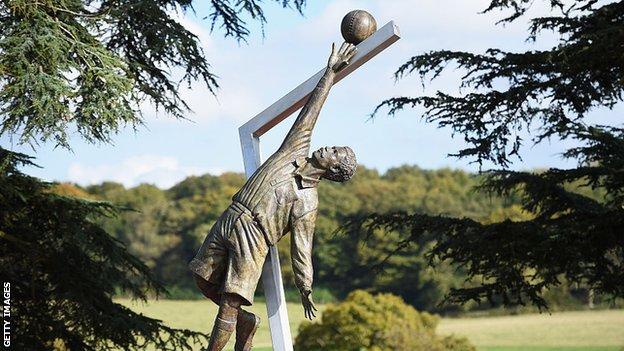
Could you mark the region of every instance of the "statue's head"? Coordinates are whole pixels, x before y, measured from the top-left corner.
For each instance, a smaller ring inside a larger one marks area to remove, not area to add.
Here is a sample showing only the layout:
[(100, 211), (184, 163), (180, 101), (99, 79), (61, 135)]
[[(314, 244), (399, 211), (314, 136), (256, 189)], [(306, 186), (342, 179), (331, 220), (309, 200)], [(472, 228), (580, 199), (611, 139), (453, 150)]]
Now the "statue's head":
[(323, 147), (313, 152), (312, 157), (316, 164), (327, 171), (322, 177), (331, 181), (342, 182), (349, 180), (353, 175), (357, 167), (357, 161), (354, 153), (352, 149), (348, 147)]

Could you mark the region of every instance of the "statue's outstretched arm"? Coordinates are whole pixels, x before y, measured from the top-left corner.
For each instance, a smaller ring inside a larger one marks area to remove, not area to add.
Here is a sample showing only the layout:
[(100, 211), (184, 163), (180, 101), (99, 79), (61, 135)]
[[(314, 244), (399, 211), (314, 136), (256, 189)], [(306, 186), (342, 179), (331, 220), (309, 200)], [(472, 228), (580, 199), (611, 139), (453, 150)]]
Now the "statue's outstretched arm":
[(332, 52), (328, 61), (327, 69), (308, 99), (298, 116), (279, 149), (280, 150), (294, 150), (301, 151), (302, 155), (308, 155), (312, 131), (314, 127), (321, 109), (333, 84), (336, 73), (347, 65), (356, 53), (355, 45), (344, 43), (337, 51), (334, 44), (332, 44)]

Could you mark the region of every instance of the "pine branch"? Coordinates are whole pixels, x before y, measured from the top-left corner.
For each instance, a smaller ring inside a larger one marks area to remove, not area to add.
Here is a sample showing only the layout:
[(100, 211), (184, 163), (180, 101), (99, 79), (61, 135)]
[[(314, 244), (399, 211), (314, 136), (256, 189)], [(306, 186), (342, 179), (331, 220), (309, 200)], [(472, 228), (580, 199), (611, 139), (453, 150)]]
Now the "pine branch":
[(127, 292), (130, 296), (145, 300), (149, 293), (164, 293), (164, 287), (155, 280), (149, 268), (137, 258), (130, 254), (121, 242), (113, 238), (96, 223), (98, 218), (115, 214), (118, 209), (106, 202), (90, 201), (57, 195), (50, 191), (52, 184), (24, 175), (17, 169), (18, 165), (30, 162), (27, 156), (0, 149), (0, 268), (3, 279), (11, 283), (12, 294), (19, 297), (12, 305), (12, 326), (20, 332), (20, 337), (13, 340), (12, 346), (18, 349), (29, 350), (49, 349), (52, 344), (62, 343), (66, 348), (86, 350), (116, 349), (137, 350), (152, 348), (159, 350), (193, 350), (193, 344), (207, 345), (207, 334), (165, 326), (162, 322), (136, 313), (112, 300), (113, 295), (119, 290)]
[[(218, 81), (201, 47), (199, 39), (174, 18), (175, 14), (193, 11), (192, 0), (164, 0), (148, 1), (126, 0), (107, 0), (100, 2), (74, 0), (68, 1), (40, 1), (12, 0), (0, 3), (0, 84), (0, 135), (16, 136), (19, 142), (36, 146), (38, 142), (54, 141), (58, 145), (70, 149), (67, 129), (77, 128), (79, 135), (89, 142), (110, 142), (113, 135), (126, 126), (137, 127), (142, 124), (141, 103), (147, 101), (173, 117), (184, 118), (190, 108), (179, 92), (180, 83), (200, 82), (214, 94), (218, 88)], [(245, 17), (264, 25), (266, 21), (262, 2), (257, 0), (212, 0), (209, 5), (212, 11), (210, 17), (213, 29), (220, 23), (225, 35), (243, 42), (250, 33)], [(305, 0), (274, 0), (284, 7), (293, 7), (301, 13)], [(181, 69), (183, 74), (171, 73)]]
[[(624, 20), (624, 2), (616, 2), (587, 13), (587, 6), (575, 10), (576, 16), (534, 18), (531, 32), (534, 37), (538, 30), (549, 29), (557, 30), (562, 38), (561, 43), (549, 50), (514, 53), (491, 49), (482, 54), (447, 51), (432, 52), (412, 57), (395, 72), (396, 80), (403, 79), (416, 72), (424, 83), (425, 79), (436, 79), (449, 65), (465, 70), (460, 87), (472, 91), (464, 96), (453, 96), (443, 92), (430, 96), (391, 98), (380, 103), (373, 112), (373, 117), (386, 107), (391, 115), (406, 108), (424, 107), (424, 120), (437, 123), (441, 127), (451, 127), (453, 132), (464, 136), (464, 140), (471, 146), (454, 154), (461, 158), (472, 158), (481, 165), (486, 160), (507, 168), (514, 156), (519, 157), (523, 141), (517, 135), (535, 125), (540, 126), (532, 142), (539, 143), (551, 137), (567, 138), (572, 137), (575, 126), (591, 110), (599, 106), (611, 108), (622, 99), (624, 69), (620, 63), (620, 54), (624, 49), (624, 32), (621, 27)], [(500, 7), (519, 6), (525, 2), (501, 1), (493, 3), (487, 11)]]

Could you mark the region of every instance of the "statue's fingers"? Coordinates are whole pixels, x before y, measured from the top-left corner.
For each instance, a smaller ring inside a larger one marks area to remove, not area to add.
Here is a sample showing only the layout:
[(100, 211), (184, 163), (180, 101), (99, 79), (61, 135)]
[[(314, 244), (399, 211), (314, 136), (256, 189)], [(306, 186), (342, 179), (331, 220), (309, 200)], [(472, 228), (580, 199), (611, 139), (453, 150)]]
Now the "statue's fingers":
[(357, 49), (355, 46), (353, 47), (347, 52), (347, 56), (348, 60), (352, 59), (356, 54), (357, 53)]
[(340, 54), (344, 53), (346, 49), (349, 45), (347, 42), (343, 42), (343, 43), (340, 48), (339, 51)]

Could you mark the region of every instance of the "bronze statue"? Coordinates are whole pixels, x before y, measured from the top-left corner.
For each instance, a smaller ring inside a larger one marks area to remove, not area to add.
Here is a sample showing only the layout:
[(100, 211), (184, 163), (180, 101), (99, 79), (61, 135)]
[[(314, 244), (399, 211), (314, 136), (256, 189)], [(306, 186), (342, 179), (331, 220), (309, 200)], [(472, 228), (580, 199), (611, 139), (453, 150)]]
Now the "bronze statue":
[(312, 297), (312, 285), (313, 271), (311, 255), (313, 237), (318, 201), (317, 186), (321, 178), (342, 182), (351, 178), (357, 168), (354, 152), (349, 147), (324, 147), (308, 156), (312, 131), (338, 71), (347, 65), (357, 50), (353, 44), (343, 43), (337, 52), (334, 44), (325, 72), (302, 109), (279, 149), (262, 164), (234, 197), (231, 204), (223, 213), (211, 229), (195, 257), (189, 264), (199, 288), (205, 296), (219, 305), (219, 310), (212, 332), (208, 350), (214, 351), (223, 349), (236, 328), (235, 350), (251, 350), (252, 339), (260, 322), (259, 317), (241, 308), (252, 304), (255, 291), (269, 247), (276, 244), (286, 233), (291, 232), (292, 263), (296, 285), (300, 292), (306, 318), (313, 319), (316, 309)]

